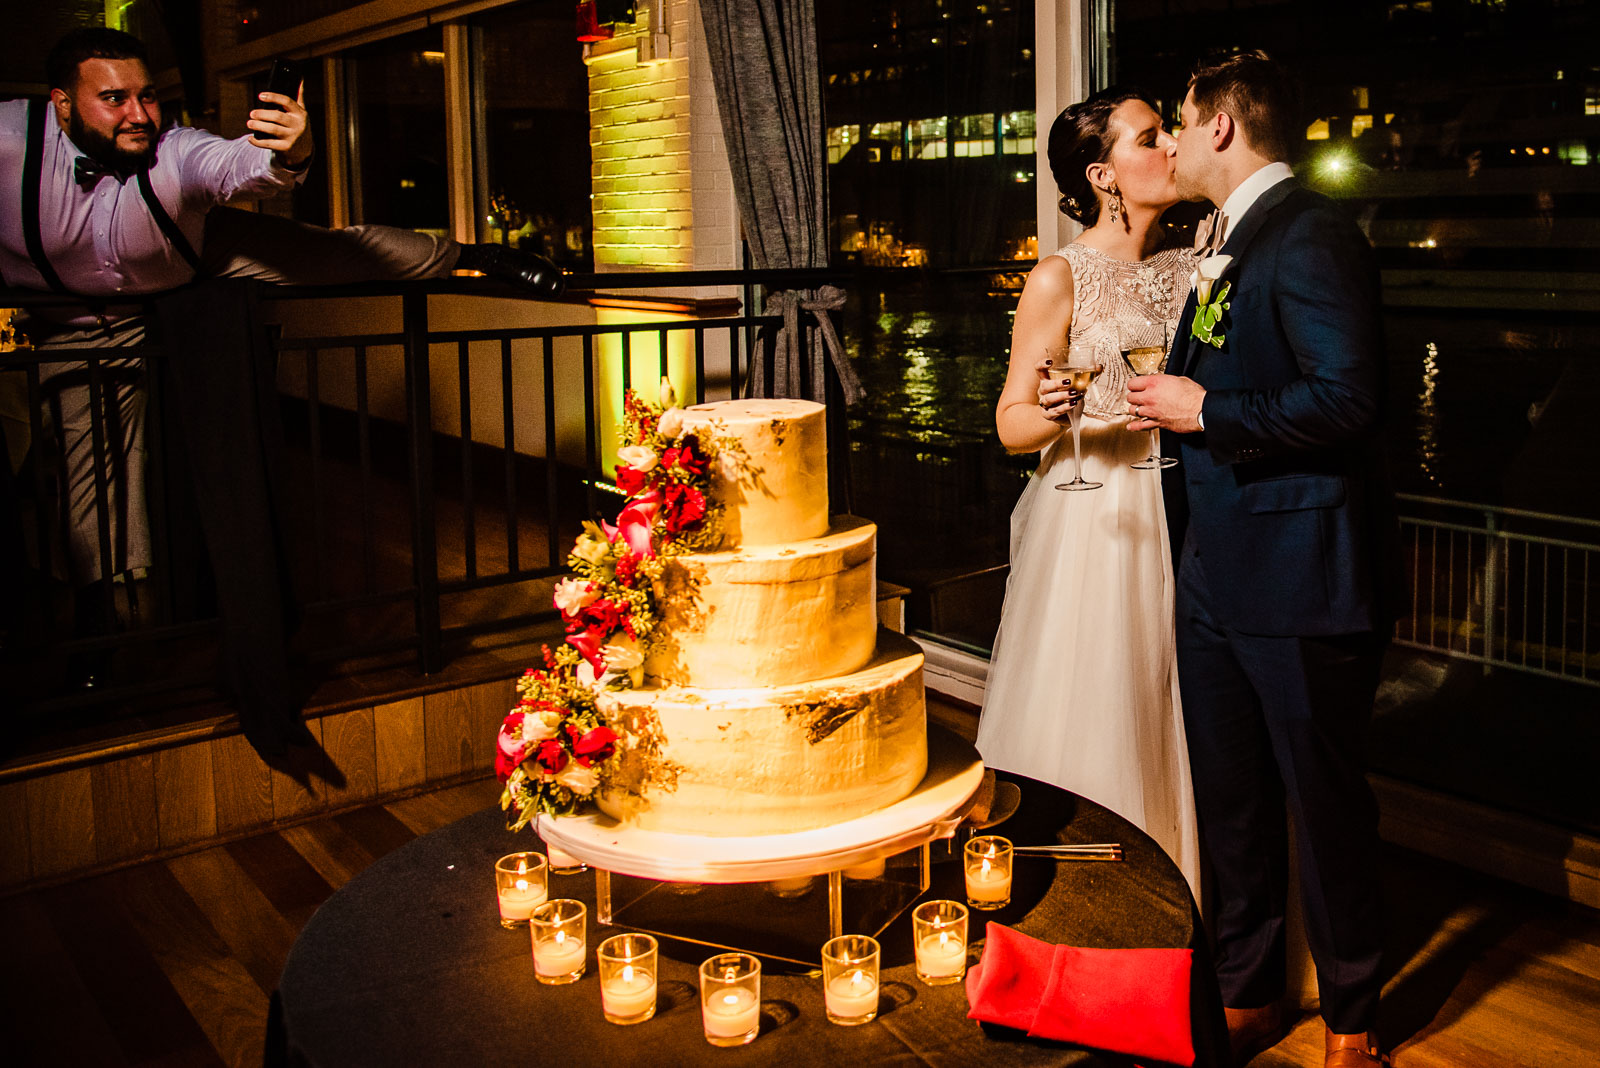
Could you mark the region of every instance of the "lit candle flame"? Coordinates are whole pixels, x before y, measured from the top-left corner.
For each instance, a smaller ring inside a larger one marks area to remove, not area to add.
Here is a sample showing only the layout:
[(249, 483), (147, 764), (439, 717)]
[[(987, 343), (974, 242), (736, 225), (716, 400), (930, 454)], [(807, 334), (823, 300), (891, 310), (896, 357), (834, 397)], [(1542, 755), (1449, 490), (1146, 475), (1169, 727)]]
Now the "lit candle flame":
[(737, 995), (733, 993), (728, 993), (723, 996), (724, 1003), (730, 1007), (737, 1005), (739, 999)]
[(622, 970), (621, 979), (624, 983), (632, 982), (634, 975), (633, 966), (625, 964)]
[(854, 973), (851, 981), (852, 985), (858, 988), (864, 988), (868, 986), (868, 981), (863, 971), (858, 969)]
[(564, 931), (558, 930), (555, 935), (554, 941), (558, 944), (564, 943), (566, 939), (566, 932)]
[(519, 879), (516, 881), (515, 888), (519, 891), (526, 891), (528, 888), (528, 882), (524, 879)]
[(991, 861), (986, 857), (981, 861), (980, 876), (987, 876), (991, 870)]
[(950, 933), (946, 931), (941, 931), (939, 935), (939, 943), (941, 949), (945, 948), (948, 944), (950, 940)]

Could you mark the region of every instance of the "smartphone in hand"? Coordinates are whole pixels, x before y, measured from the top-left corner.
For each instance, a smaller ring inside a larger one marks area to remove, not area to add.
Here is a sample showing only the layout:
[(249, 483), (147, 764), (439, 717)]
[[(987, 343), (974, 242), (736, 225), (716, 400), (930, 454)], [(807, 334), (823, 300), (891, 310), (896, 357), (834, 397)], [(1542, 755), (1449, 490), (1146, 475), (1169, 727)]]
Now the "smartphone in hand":
[[(299, 63), (285, 59), (277, 59), (273, 66), (266, 87), (266, 91), (283, 95), (293, 99), (297, 97), (303, 79)], [(267, 101), (257, 100), (256, 104), (257, 110), (282, 110), (277, 105)]]

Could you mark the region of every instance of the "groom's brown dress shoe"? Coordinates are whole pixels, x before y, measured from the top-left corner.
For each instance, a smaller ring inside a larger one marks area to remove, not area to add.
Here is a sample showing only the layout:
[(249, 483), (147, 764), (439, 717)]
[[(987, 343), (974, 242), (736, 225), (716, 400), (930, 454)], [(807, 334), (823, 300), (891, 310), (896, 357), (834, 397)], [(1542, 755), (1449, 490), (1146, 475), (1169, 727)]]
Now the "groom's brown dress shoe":
[(1392, 1065), (1391, 1059), (1380, 1052), (1376, 1036), (1371, 1032), (1337, 1034), (1328, 1029), (1325, 1023), (1325, 1057), (1324, 1068), (1378, 1068)]
[(1236, 1066), (1243, 1066), (1263, 1051), (1275, 1045), (1287, 1035), (1288, 1029), (1279, 1005), (1274, 1003), (1263, 1007), (1246, 1009), (1224, 1008), (1231, 1052)]

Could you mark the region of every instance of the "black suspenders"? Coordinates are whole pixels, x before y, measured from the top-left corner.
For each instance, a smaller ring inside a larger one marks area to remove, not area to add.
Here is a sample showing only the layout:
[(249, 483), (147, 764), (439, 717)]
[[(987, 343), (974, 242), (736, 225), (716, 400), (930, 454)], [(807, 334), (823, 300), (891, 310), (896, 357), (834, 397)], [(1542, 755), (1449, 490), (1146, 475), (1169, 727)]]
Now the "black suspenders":
[[(69, 293), (45, 254), (41, 233), (39, 207), (43, 157), (47, 136), (46, 114), (47, 100), (37, 99), (29, 100), (28, 127), (22, 190), (22, 215), (25, 243), (30, 257), (49, 288), (62, 293)], [(138, 171), (137, 180), (141, 194), (155, 222), (172, 245), (198, 276), (201, 272), (200, 260), (186, 237), (168, 213), (154, 190), (147, 167)]]

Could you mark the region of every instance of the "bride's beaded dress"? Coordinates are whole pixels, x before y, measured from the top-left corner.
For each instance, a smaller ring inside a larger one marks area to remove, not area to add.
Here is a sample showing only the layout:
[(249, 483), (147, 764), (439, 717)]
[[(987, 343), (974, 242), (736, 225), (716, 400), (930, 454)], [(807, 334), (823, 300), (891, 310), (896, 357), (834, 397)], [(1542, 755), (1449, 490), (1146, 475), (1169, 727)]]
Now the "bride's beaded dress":
[(1085, 398), (1081, 435), (1084, 478), (1104, 484), (1099, 490), (1066, 492), (1053, 488), (1073, 476), (1073, 442), (1066, 430), (1045, 451), (1012, 515), (1010, 577), (988, 678), (977, 743), (986, 765), (1062, 786), (1115, 811), (1146, 831), (1178, 865), (1199, 898), (1199, 850), (1175, 660), (1173, 570), (1158, 471), (1129, 467), (1150, 453), (1151, 436), (1126, 430), (1130, 417), (1124, 398), (1129, 373), (1120, 356), (1120, 324), (1136, 321), (1165, 321), (1175, 329), (1187, 291), (1195, 253), (1174, 248), (1137, 262), (1121, 261), (1076, 242), (1057, 252), (1073, 270), (1074, 303), (1070, 342), (1095, 345), (1105, 368)]

